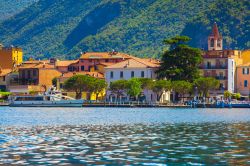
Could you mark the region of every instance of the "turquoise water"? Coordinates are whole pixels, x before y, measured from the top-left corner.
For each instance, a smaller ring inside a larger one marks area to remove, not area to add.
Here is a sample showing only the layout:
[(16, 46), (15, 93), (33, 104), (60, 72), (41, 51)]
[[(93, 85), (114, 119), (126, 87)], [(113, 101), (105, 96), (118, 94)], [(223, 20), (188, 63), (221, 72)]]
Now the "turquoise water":
[(0, 165), (73, 165), (143, 165), (250, 165), (250, 109), (183, 109), (151, 108), (20, 108), (0, 107)]

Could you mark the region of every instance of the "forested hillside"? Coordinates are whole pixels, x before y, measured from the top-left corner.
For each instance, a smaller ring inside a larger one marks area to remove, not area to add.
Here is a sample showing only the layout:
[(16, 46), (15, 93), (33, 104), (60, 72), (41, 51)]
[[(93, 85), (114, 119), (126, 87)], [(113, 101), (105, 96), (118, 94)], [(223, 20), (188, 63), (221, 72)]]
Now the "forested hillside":
[(0, 23), (3, 20), (7, 19), (12, 16), (18, 13), (33, 3), (37, 1), (38, 0), (0, 0)]
[(18, 45), (24, 48), (26, 57), (32, 56), (38, 58), (59, 57), (61, 58), (72, 59), (79, 56), (80, 52), (87, 51), (109, 51), (113, 49), (119, 51), (141, 56), (153, 57), (160, 56), (164, 47), (162, 43), (163, 39), (177, 35), (187, 35), (193, 38), (191, 44), (197, 47), (206, 48), (207, 34), (208, 36), (214, 21), (216, 21), (225, 39), (225, 46), (228, 48), (236, 48), (240, 49), (249, 48), (250, 44), (249, 41), (250, 35), (249, 31), (250, 3), (248, 0), (243, 0), (239, 1), (233, 0), (208, 0), (204, 1), (188, 0), (69, 0), (65, 1), (57, 0), (41, 0), (37, 3), (35, 3), (20, 13), (0, 24), (0, 42), (6, 45)]

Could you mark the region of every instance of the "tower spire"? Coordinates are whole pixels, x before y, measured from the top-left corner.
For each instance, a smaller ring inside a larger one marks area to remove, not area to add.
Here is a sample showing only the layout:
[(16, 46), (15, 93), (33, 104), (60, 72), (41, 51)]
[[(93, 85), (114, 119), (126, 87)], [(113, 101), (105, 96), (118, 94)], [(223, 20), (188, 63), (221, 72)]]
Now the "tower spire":
[(213, 36), (218, 39), (220, 36), (217, 24), (215, 21), (214, 23), (211, 36)]

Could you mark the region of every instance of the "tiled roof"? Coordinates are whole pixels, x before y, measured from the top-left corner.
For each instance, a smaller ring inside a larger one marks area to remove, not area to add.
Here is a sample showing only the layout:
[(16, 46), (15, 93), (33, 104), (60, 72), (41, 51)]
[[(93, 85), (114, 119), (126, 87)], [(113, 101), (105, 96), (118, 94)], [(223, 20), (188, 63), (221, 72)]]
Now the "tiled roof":
[(18, 68), (21, 69), (43, 69), (41, 68), (48, 69), (55, 69), (55, 66), (53, 65), (48, 64), (44, 63), (43, 64), (41, 63), (37, 64), (23, 64)]
[(10, 69), (1, 69), (0, 72), (0, 76), (6, 76), (8, 74), (12, 72), (12, 70)]
[(151, 61), (149, 60), (151, 59), (143, 59), (134, 57), (134, 58), (126, 60), (127, 61), (123, 61), (110, 66), (106, 67), (107, 69), (120, 68), (155, 68), (159, 67), (159, 64), (155, 63)]
[(21, 63), (26, 64), (36, 64), (45, 63), (47, 64), (51, 61), (47, 60), (33, 60), (31, 61), (25, 61)]
[(58, 61), (56, 62), (56, 66), (65, 67), (75, 63), (79, 62), (79, 60), (70, 60), (66, 61)]
[(107, 66), (113, 65), (115, 63), (109, 62), (100, 62), (100, 65)]
[(108, 59), (123, 58), (128, 59), (132, 57), (130, 55), (118, 52), (85, 52), (87, 53), (83, 53), (80, 58), (81, 59)]
[(101, 73), (97, 72), (66, 72), (68, 73), (64, 73), (60, 78), (69, 78), (75, 75), (86, 75), (91, 76), (97, 78), (103, 79), (104, 77), (105, 76)]
[(212, 33), (209, 35), (212, 36), (218, 39), (218, 38), (222, 38), (222, 37), (219, 32), (216, 22), (215, 22), (213, 26)]

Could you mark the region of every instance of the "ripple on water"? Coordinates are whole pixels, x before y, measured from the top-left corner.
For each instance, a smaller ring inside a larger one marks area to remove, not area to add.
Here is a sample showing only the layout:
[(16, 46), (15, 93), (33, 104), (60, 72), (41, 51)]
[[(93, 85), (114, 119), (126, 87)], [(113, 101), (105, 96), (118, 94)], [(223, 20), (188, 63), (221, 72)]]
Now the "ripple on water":
[(228, 166), (233, 161), (235, 165), (245, 165), (249, 164), (249, 150), (250, 144), (249, 140), (250, 130), (250, 123), (227, 124), (221, 123), (214, 124), (210, 123), (202, 124), (188, 124), (190, 123), (174, 124), (162, 123), (150, 125), (141, 124), (131, 125), (88, 125), (76, 126), (72, 125), (64, 126), (50, 126), (24, 127), (20, 128), (16, 127), (0, 127), (2, 141), (0, 144), (0, 165), (12, 164), (19, 165), (25, 164), (30, 165), (59, 165), (82, 164), (123, 165), (128, 164), (149, 165), (181, 164), (198, 165), (206, 164), (213, 165), (216, 163), (221, 163)]

